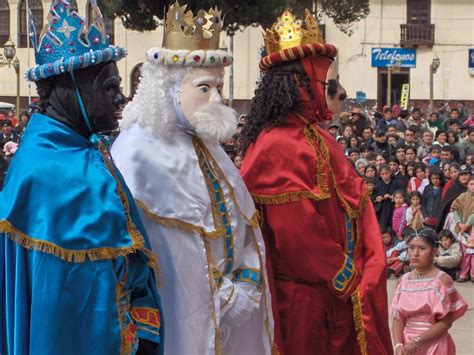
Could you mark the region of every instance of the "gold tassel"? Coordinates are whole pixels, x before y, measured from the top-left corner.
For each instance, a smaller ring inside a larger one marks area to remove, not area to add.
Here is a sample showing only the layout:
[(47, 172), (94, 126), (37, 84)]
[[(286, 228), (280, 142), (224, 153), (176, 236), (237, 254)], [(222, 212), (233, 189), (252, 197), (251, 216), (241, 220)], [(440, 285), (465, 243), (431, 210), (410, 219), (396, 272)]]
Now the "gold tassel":
[(264, 195), (252, 194), (253, 197), (256, 203), (263, 204), (283, 204), (291, 202), (297, 202), (306, 199), (310, 199), (318, 201), (330, 198), (332, 196), (328, 193), (315, 194), (309, 191), (298, 191), (296, 192), (292, 192), (276, 195)]

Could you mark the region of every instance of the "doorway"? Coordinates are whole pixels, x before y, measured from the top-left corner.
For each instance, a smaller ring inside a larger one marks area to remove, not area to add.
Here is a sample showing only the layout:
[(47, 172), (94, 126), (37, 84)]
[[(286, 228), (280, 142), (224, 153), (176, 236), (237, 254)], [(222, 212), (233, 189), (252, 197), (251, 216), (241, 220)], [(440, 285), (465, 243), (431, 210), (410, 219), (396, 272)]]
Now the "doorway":
[[(391, 80), (391, 100), (392, 106), (395, 104), (399, 105), (401, 96), (402, 88), (403, 84), (410, 84), (410, 72), (409, 68), (401, 68), (399, 72), (393, 73), (392, 71)], [(377, 106), (380, 111), (383, 107), (387, 102), (387, 72), (388, 72), (387, 68), (378, 68), (378, 73)]]

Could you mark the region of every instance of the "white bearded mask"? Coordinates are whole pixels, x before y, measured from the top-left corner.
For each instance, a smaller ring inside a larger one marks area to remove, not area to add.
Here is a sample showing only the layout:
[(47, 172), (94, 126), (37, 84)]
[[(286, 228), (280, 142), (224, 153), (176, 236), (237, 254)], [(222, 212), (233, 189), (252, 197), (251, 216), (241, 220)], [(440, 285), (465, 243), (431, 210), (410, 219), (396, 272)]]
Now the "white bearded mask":
[(209, 68), (175, 67), (167, 67), (146, 62), (143, 66), (139, 85), (135, 97), (126, 107), (123, 115), (124, 119), (121, 125), (124, 129), (130, 127), (134, 122), (138, 122), (143, 126), (151, 128), (155, 135), (171, 138), (173, 129), (181, 129), (205, 139), (221, 142), (227, 141), (236, 132), (237, 118), (236, 112), (222, 103), (221, 93), (223, 84), (223, 69), (218, 67)]

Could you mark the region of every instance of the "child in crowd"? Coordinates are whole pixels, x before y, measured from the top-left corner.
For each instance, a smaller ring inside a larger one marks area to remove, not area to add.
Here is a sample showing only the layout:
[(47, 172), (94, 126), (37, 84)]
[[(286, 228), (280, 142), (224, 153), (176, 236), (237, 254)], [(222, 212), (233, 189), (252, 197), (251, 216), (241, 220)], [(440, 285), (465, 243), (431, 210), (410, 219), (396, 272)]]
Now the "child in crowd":
[(442, 172), (438, 169), (433, 168), (430, 172), (429, 177), (430, 184), (425, 188), (422, 197), (422, 211), (424, 218), (424, 224), (432, 228), (435, 228), (437, 224), (437, 214), (438, 216), (441, 201), (443, 178)]
[(381, 233), (382, 239), (385, 249), (386, 252), (393, 248), (394, 244), (394, 240), (393, 233), (392, 229), (389, 227), (385, 227), (387, 228), (381, 229)]
[(367, 188), (369, 193), (370, 198), (373, 204), (374, 203), (375, 203), (376, 196), (374, 192), (375, 187), (378, 181), (378, 179), (374, 177), (366, 177), (365, 179)]
[(461, 282), (467, 282), (470, 276), (472, 282), (474, 282), (474, 230), (473, 226), (474, 222), (474, 176), (471, 176), (467, 186), (468, 190), (457, 197), (452, 203), (451, 208), (453, 212), (454, 223), (456, 224), (455, 230), (458, 234), (462, 245), (463, 253), (461, 264), (461, 270), (458, 281)]
[(424, 218), (422, 213), (421, 204), (422, 198), (421, 193), (417, 191), (414, 191), (409, 194), (410, 207), (407, 208), (406, 213), (406, 221), (407, 225), (414, 229), (419, 229), (423, 227)]
[(403, 190), (396, 190), (393, 195), (394, 205), (394, 209), (392, 219), (392, 228), (394, 233), (398, 240), (402, 240), (402, 230), (407, 226), (406, 219), (406, 211), (408, 206), (405, 202), (405, 194)]
[(453, 322), (464, 315), (468, 306), (461, 296), (454, 287), (452, 279), (447, 274), (433, 266), (434, 258), (438, 252), (439, 240), (433, 229), (426, 228), (415, 232), (409, 237), (408, 248), (410, 263), (414, 268), (414, 270), (402, 276), (395, 292), (389, 312), (394, 316), (392, 331), (395, 348), (395, 355), (416, 354), (429, 354), (452, 355), (456, 353), (455, 345), (448, 331)]
[(445, 272), (453, 279), (456, 279), (456, 272), (460, 263), (462, 254), (461, 253), (461, 249), (459, 244), (456, 240), (452, 232), (448, 230), (442, 230), (439, 234), (440, 244), (438, 257), (437, 255), (434, 260), (436, 267)]
[(402, 232), (402, 236), (403, 240), (399, 242), (393, 247), (386, 252), (387, 257), (388, 271), (389, 278), (391, 274), (398, 276), (402, 274), (404, 270), (405, 266), (408, 266), (408, 254), (407, 250), (408, 246), (408, 240), (410, 236), (413, 231), (410, 227), (405, 227)]
[(439, 165), (440, 161), (441, 147), (437, 145), (434, 145), (430, 147), (430, 154), (423, 158), (422, 162), (427, 166)]
[(410, 193), (414, 191), (418, 191), (421, 193), (423, 193), (425, 187), (429, 184), (429, 180), (426, 177), (426, 165), (422, 163), (418, 163), (414, 164), (414, 170), (415, 174), (409, 181), (408, 188), (408, 192)]

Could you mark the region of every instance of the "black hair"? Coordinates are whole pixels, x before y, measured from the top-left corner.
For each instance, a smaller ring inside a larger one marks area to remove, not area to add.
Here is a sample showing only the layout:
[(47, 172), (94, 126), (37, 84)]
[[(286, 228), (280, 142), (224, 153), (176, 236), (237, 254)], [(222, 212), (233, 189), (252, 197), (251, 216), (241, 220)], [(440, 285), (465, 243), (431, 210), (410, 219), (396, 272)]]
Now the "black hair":
[(406, 202), (406, 194), (404, 190), (400, 189), (401, 190), (397, 190), (393, 193), (393, 197), (396, 197), (394, 196), (398, 194), (401, 195), (403, 198), (404, 202)]
[(446, 229), (444, 229), (440, 231), (438, 236), (440, 241), (443, 237), (448, 237), (452, 241), (454, 242), (456, 240), (453, 234), (450, 230)]
[(408, 226), (406, 226), (402, 231), (401, 233), (402, 237), (408, 236), (412, 234), (413, 232), (413, 228), (412, 228)]
[(248, 147), (255, 141), (262, 130), (284, 125), (287, 115), (300, 109), (301, 102), (300, 98), (299, 87), (304, 87), (307, 92), (314, 97), (312, 93), (310, 80), (304, 70), (300, 61), (291, 61), (282, 64), (274, 66), (264, 73), (255, 91), (255, 95), (252, 100), (250, 112), (247, 116), (247, 123), (242, 129), (240, 141), (244, 156)]
[(418, 191), (412, 191), (409, 195), (409, 199), (410, 203), (413, 197), (418, 197), (420, 200), (420, 205), (422, 201), (422, 194)]
[(410, 235), (409, 241), (410, 241), (417, 238), (417, 237), (421, 237), (426, 241), (433, 247), (439, 247), (439, 238), (435, 231), (433, 229), (429, 228), (424, 228), (420, 229), (414, 229), (412, 233)]
[(435, 138), (438, 138), (439, 135), (443, 133), (445, 133), (447, 136), (447, 132), (443, 129), (438, 129), (435, 134)]
[(384, 227), (380, 228), (381, 235), (386, 234), (390, 234), (393, 238), (394, 234), (394, 233), (391, 227), (389, 226)]

